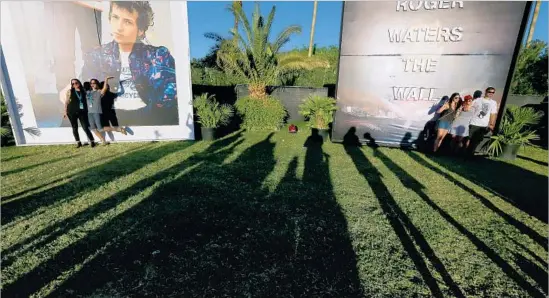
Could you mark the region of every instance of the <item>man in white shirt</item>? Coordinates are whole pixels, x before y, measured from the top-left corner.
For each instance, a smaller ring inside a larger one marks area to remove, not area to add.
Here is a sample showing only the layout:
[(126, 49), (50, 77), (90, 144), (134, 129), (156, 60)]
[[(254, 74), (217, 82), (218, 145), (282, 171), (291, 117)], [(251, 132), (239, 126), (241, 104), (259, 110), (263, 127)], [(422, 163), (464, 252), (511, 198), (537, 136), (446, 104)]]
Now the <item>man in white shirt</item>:
[(474, 100), (472, 108), (473, 112), (473, 116), (470, 122), (469, 129), (469, 133), (470, 139), (467, 151), (469, 155), (473, 155), (477, 147), (482, 141), (485, 135), (489, 132), (493, 132), (495, 125), (498, 109), (497, 102), (492, 98), (496, 90), (494, 87), (487, 87), (484, 97)]

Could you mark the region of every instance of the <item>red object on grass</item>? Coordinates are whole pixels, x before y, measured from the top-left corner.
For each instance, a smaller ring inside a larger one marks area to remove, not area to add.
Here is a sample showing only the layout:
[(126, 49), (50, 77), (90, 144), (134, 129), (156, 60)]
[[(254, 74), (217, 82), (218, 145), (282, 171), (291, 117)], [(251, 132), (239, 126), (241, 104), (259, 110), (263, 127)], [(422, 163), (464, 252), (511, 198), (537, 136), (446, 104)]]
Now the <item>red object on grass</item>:
[(296, 126), (293, 124), (291, 124), (288, 129), (290, 133), (296, 133), (297, 131), (297, 126)]

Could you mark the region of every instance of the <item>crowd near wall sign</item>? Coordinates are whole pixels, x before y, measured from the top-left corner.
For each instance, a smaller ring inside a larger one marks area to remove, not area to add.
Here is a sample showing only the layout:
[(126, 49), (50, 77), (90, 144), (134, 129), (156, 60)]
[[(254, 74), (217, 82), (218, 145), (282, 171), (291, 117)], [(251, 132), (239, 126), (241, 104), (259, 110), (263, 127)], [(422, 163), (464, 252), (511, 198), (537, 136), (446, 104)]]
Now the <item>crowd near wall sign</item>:
[[(2, 1), (1, 8), (2, 89), (8, 104), (17, 145), (74, 143), (70, 122), (64, 116), (64, 103), (71, 79), (76, 78), (83, 82), (93, 79), (104, 81), (106, 77), (113, 77), (109, 81), (119, 125), (127, 128), (128, 134), (109, 133), (106, 140), (125, 141), (173, 140), (194, 139), (191, 93), (188, 23), (186, 2), (182, 1), (31, 1)], [(80, 139), (87, 141), (84, 132), (80, 127)]]
[(333, 141), (342, 141), (350, 128), (355, 127), (357, 136), (364, 142), (374, 141), (379, 144), (391, 146), (412, 145), (430, 120), (434, 119), (436, 110), (444, 97), (458, 91), (463, 96), (493, 85), (497, 91), (494, 98), (499, 104), (506, 87), (518, 39), (523, 33), (523, 20), (528, 6), (526, 2), (416, 1), (374, 2), (345, 2), (343, 13), (337, 91), (338, 110), (334, 120)]

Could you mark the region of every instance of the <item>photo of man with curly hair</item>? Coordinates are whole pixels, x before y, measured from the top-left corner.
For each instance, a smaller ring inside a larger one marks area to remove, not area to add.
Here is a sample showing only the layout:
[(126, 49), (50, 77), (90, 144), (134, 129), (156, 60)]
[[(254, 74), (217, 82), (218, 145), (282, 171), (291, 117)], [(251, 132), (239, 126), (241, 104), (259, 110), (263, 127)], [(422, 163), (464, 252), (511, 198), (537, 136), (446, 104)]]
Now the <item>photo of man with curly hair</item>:
[(84, 54), (84, 64), (82, 70), (82, 79), (86, 81), (96, 78), (113, 77), (109, 91), (116, 95), (113, 108), (115, 109), (118, 120), (122, 125), (139, 126), (178, 125), (176, 76), (175, 67), (175, 59), (167, 48), (163, 46), (155, 46), (148, 44), (146, 37), (147, 30), (154, 24), (154, 13), (148, 1), (112, 1), (109, 6), (108, 19), (113, 41), (104, 44)]

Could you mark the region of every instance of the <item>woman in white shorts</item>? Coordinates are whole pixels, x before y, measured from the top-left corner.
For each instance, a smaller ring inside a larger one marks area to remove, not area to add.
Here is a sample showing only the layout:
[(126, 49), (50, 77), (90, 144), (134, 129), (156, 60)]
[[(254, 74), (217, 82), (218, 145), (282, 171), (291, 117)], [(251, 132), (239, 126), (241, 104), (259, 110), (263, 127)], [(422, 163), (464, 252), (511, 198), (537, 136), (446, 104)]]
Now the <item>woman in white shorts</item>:
[(473, 115), (472, 104), (473, 99), (471, 95), (467, 95), (464, 97), (464, 101), (458, 116), (453, 120), (451, 128), (450, 133), (453, 137), (453, 142), (452, 146), (454, 151), (457, 152), (463, 148), (464, 139), (469, 137), (469, 124), (471, 119)]

